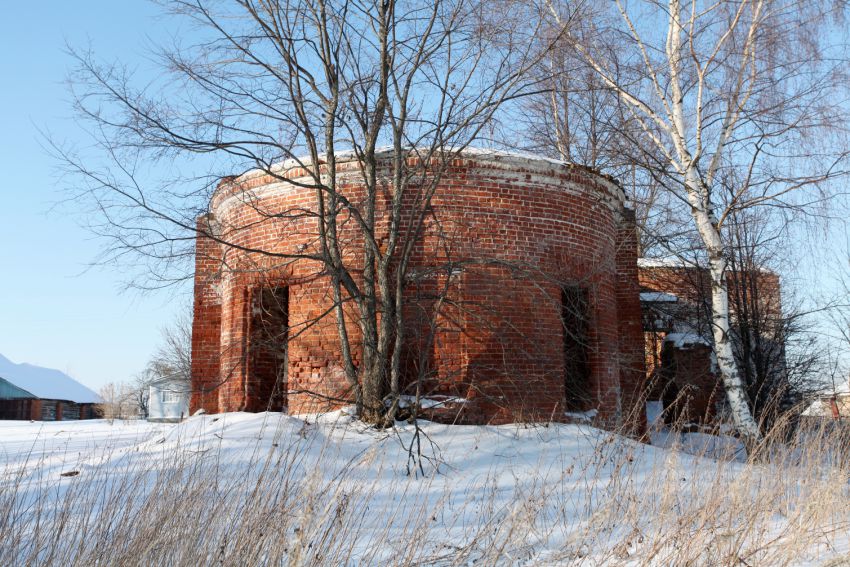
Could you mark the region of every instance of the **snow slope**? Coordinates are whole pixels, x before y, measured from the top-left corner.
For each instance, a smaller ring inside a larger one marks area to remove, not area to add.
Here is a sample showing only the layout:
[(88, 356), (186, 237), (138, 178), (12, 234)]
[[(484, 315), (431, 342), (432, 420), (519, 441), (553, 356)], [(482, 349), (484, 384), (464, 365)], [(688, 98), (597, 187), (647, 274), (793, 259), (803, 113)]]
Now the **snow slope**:
[[(54, 555), (50, 544), (29, 545), (36, 509), (77, 510), (80, 523), (92, 529), (106, 516), (122, 516), (121, 522), (109, 528), (109, 538), (122, 542), (110, 557), (110, 564), (176, 564), (205, 563), (240, 564), (240, 544), (263, 550), (255, 562), (264, 564), (427, 565), (503, 564), (508, 565), (673, 565), (687, 553), (706, 554), (710, 565), (714, 550), (677, 548), (716, 529), (726, 543), (729, 531), (749, 534), (735, 519), (713, 511), (712, 494), (733, 494), (749, 511), (748, 494), (757, 502), (761, 483), (774, 495), (770, 472), (738, 463), (717, 462), (646, 445), (583, 425), (521, 426), (453, 426), (422, 422), (420, 431), (407, 423), (390, 432), (369, 429), (341, 411), (321, 416), (288, 416), (274, 413), (195, 416), (178, 425), (102, 421), (43, 423), (0, 422), (0, 511), (4, 492), (14, 486), (18, 494), (7, 517), (23, 536), (13, 544), (4, 540), (0, 518), (0, 564), (13, 564), (24, 556), (42, 559), (49, 548), (54, 564), (87, 564), (104, 542), (87, 544), (92, 532), (64, 530), (62, 544), (83, 555)], [(818, 565), (828, 557), (850, 557), (847, 534), (850, 524), (837, 525), (833, 518), (819, 520), (816, 536), (791, 558), (794, 565)], [(756, 549), (747, 564), (774, 564), (761, 540), (777, 545), (796, 518), (786, 502), (782, 514), (768, 513), (741, 543)], [(96, 493), (88, 505), (62, 503)], [(421, 440), (421, 459), (407, 450)], [(41, 512), (39, 521), (46, 526), (51, 513)], [(680, 540), (668, 535), (686, 527)], [(838, 494), (849, 497), (846, 487), (837, 486)], [(63, 517), (62, 526), (75, 525)]]

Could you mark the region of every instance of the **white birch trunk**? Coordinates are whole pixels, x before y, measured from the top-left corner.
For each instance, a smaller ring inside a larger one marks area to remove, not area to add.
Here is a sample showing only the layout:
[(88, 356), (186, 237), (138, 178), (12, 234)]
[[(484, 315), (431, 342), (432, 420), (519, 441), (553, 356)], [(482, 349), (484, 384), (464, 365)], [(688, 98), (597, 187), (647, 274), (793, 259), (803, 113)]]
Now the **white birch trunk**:
[(726, 275), (727, 261), (724, 255), (721, 237), (718, 230), (711, 221), (711, 217), (698, 189), (700, 182), (692, 168), (687, 175), (688, 196), (692, 207), (692, 214), (699, 233), (708, 253), (708, 266), (711, 282), (712, 331), (714, 342), (714, 349), (731, 412), (737, 430), (746, 440), (748, 446), (760, 437), (759, 428), (750, 410), (746, 388), (736, 363), (731, 341), (729, 301)]
[[(722, 377), (728, 401), (736, 427), (741, 434), (754, 439), (758, 439), (760, 435), (758, 426), (754, 419), (750, 410), (746, 388), (734, 358), (730, 335), (728, 289), (725, 273), (726, 260), (721, 255), (718, 261), (709, 260), (709, 271), (711, 276), (713, 325), (712, 325), (715, 353)], [(710, 257), (715, 254), (710, 253)]]

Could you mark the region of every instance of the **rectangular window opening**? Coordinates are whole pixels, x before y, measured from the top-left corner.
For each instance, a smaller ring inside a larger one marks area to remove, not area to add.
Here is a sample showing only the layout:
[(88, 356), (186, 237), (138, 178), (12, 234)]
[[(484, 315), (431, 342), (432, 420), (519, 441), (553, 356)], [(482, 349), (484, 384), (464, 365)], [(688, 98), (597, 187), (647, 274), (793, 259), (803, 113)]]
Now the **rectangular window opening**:
[(590, 393), (590, 380), (588, 330), (588, 299), (586, 290), (578, 286), (563, 286), (561, 290), (561, 321), (563, 329), (564, 378), (565, 382), (566, 406), (567, 411), (586, 411), (591, 408), (592, 400)]
[(260, 411), (285, 411), (287, 389), (289, 321), (289, 289), (285, 286), (276, 286), (257, 289), (254, 293), (252, 309), (251, 358), (251, 372), (253, 385), (250, 405)]

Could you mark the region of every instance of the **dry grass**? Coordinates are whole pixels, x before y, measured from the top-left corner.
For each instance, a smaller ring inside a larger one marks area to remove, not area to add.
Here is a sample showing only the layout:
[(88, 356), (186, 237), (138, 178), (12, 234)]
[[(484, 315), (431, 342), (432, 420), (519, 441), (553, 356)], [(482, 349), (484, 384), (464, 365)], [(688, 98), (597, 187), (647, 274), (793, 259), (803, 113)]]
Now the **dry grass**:
[[(621, 437), (578, 427), (482, 428), (482, 441), (505, 439), (504, 445), (475, 448), (481, 451), (519, 450), (534, 443), (559, 446), (529, 465), (495, 456), (486, 468), (464, 468), (465, 454), (452, 457), (449, 436), (432, 435), (441, 448), (430, 455), (442, 463), (423, 478), (404, 475), (404, 453), (396, 439), (346, 425), (324, 425), (297, 431), (281, 427), (236, 452), (226, 444), (202, 446), (188, 437), (168, 448), (169, 457), (153, 459), (115, 452), (80, 467), (78, 476), (62, 477), (38, 460), (5, 468), (0, 479), (0, 565), (520, 565), (800, 565), (850, 565), (847, 548), (850, 529), (848, 430), (840, 427), (778, 428), (766, 439), (755, 464), (730, 463), (644, 447)], [(358, 439), (358, 451), (339, 452), (349, 439)], [(160, 440), (153, 440), (139, 450), (152, 452)], [(412, 434), (408, 428), (397, 433), (404, 439)]]

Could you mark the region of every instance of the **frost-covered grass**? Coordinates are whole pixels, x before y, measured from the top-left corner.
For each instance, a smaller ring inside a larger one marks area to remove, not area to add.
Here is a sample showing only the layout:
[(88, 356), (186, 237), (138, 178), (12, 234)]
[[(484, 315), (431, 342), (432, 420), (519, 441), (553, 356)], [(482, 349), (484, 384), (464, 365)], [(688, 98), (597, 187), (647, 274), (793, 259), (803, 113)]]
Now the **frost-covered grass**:
[[(689, 455), (678, 449), (699, 450), (701, 437), (663, 435), (671, 449), (649, 446), (583, 425), (515, 426), (452, 426), (421, 422), (419, 430), (407, 423), (391, 431), (370, 430), (341, 412), (301, 418), (272, 413), (196, 416), (179, 425), (100, 421), (46, 423), (0, 422), (0, 565), (495, 565), (835, 565), (850, 564), (850, 467), (838, 449), (848, 441), (834, 431), (808, 431), (804, 436), (770, 444), (758, 465)], [(408, 448), (418, 440), (422, 456), (412, 460)]]

